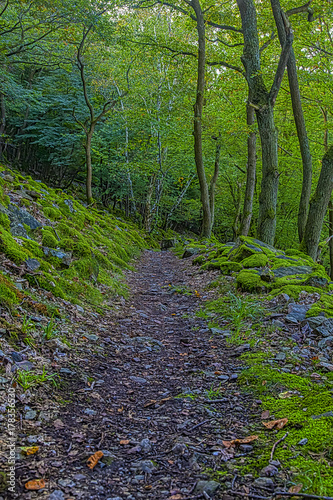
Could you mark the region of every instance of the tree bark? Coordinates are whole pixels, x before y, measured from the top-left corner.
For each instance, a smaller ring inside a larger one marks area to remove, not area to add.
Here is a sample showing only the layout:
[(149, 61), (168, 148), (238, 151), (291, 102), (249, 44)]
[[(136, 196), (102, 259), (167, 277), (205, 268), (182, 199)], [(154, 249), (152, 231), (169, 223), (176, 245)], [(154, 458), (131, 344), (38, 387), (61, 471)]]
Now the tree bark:
[(216, 185), (219, 173), (220, 163), (221, 141), (221, 134), (220, 132), (216, 140), (215, 162), (214, 165), (214, 172), (210, 182), (209, 195), (210, 211), (211, 217), (211, 230), (213, 229), (215, 213), (215, 193)]
[(261, 140), (262, 158), (262, 176), (261, 191), (259, 199), (259, 216), (257, 232), (258, 238), (269, 244), (274, 244), (276, 224), (276, 208), (279, 178), (278, 169), (277, 134), (274, 122), (274, 106), (288, 59), (293, 40), (292, 33), (288, 30), (286, 37), (286, 42), (283, 47), (273, 83), (269, 92), (266, 87), (262, 75), (260, 60), (259, 42), (257, 28), (257, 16), (253, 0), (237, 0), (241, 16), (244, 41), (244, 48), (242, 60), (249, 89), (249, 105), (254, 107), (256, 113), (259, 132)]
[[(253, 200), (256, 181), (256, 133), (252, 130), (249, 134), (247, 141), (247, 171), (245, 195), (243, 209), (241, 226), (240, 235), (247, 236), (249, 232), (251, 223), (253, 206)], [(254, 125), (255, 119), (254, 108), (248, 105), (247, 108), (247, 125), (251, 127)]]
[(3, 93), (1, 93), (0, 96), (0, 160), (2, 157), (3, 151), (3, 147), (5, 143), (4, 137), (6, 126), (6, 112), (5, 97)]
[[(299, 241), (302, 241), (307, 218), (311, 194), (312, 178), (312, 161), (302, 105), (298, 80), (295, 55), (293, 49), (291, 48), (287, 64), (287, 71), (294, 118), (302, 160), (303, 171), (302, 188), (299, 205), (298, 220), (298, 231)], [(271, 0), (271, 4), (281, 46), (284, 47), (286, 40), (286, 35), (282, 9), (280, 5), (280, 0)]]
[(202, 119), (203, 105), (205, 86), (205, 71), (206, 57), (205, 34), (205, 23), (203, 14), (199, 0), (191, 0), (191, 6), (195, 12), (196, 16), (198, 39), (198, 69), (197, 78), (196, 101), (194, 107), (194, 148), (196, 168), (199, 182), (203, 215), (201, 234), (203, 237), (210, 238), (212, 225), (210, 205), (209, 190), (203, 162), (202, 143)]
[(331, 195), (333, 188), (333, 144), (325, 154), (322, 161), (322, 167), (315, 193), (310, 203), (309, 212), (306, 225), (303, 239), (301, 245), (301, 249), (305, 251), (315, 261), (317, 257), (318, 249), (323, 222)]

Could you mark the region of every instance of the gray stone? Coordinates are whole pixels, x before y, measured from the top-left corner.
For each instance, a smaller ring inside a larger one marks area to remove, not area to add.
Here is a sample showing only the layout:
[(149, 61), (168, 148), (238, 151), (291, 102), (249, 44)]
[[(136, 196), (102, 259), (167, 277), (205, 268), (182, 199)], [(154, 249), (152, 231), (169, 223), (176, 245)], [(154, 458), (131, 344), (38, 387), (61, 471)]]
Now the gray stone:
[(88, 408), (87, 407), (84, 411), (85, 414), (91, 416), (93, 416), (97, 414), (98, 413), (94, 410)]
[(39, 420), (50, 421), (51, 417), (50, 412), (48, 411), (41, 410), (39, 416)]
[(58, 480), (58, 484), (63, 487), (66, 487), (71, 488), (75, 486), (75, 482), (68, 478), (66, 479), (62, 479)]
[(152, 461), (148, 460), (144, 460), (132, 465), (134, 465), (136, 468), (140, 470), (144, 473), (148, 473), (150, 474), (155, 468), (155, 467)]
[(277, 319), (273, 319), (272, 324), (277, 327), (280, 328), (282, 328), (286, 325), (283, 322)]
[(34, 410), (28, 410), (25, 415), (25, 420), (34, 420), (36, 418), (37, 414), (38, 413)]
[(24, 358), (23, 357), (21, 354), (15, 351), (14, 351), (9, 354), (9, 355), (13, 360), (15, 362), (19, 362), (23, 361)]
[(65, 497), (64, 493), (60, 490), (55, 490), (48, 496), (48, 500), (64, 500), (65, 498)]
[(325, 362), (320, 362), (318, 365), (322, 368), (323, 368), (331, 372), (333, 371), (333, 364), (332, 364)]
[(321, 349), (325, 348), (327, 345), (328, 343), (329, 345), (333, 344), (333, 336), (328, 336), (330, 337), (325, 337), (325, 338), (318, 342), (318, 348)]
[(26, 260), (25, 263), (28, 271), (34, 272), (35, 271), (41, 266), (41, 264), (38, 260), (33, 258), (30, 258)]
[(182, 256), (183, 259), (191, 257), (198, 254), (200, 251), (200, 249), (198, 248), (194, 248), (188, 247), (190, 248), (186, 248)]
[(291, 257), (289, 257), (285, 255), (277, 255), (276, 258), (279, 259), (290, 261), (297, 262), (298, 260)]
[(77, 311), (81, 313), (82, 315), (84, 312), (83, 306), (82, 308), (80, 305), (76, 305), (76, 307)]
[(265, 477), (260, 477), (256, 479), (255, 478), (254, 485), (259, 488), (263, 488), (267, 489), (274, 490), (274, 483), (271, 478)]
[(217, 378), (220, 380), (225, 381), (229, 380), (229, 376), (225, 375), (219, 375)]
[(319, 326), (315, 328), (314, 333), (322, 335), (324, 337), (328, 337), (333, 335), (333, 318), (327, 318), (329, 319), (324, 319), (323, 323)]
[(212, 480), (210, 481), (206, 481), (202, 480), (197, 482), (197, 484), (194, 491), (194, 494), (205, 493), (210, 496), (214, 495), (214, 494), (220, 486), (220, 483), (217, 482)]
[(60, 368), (60, 373), (66, 374), (73, 375), (76, 373), (71, 370), (67, 368), (63, 367), (64, 368)]
[(305, 320), (307, 312), (311, 307), (311, 305), (299, 304), (294, 303), (289, 305), (289, 309), (288, 313), (290, 313), (286, 316), (286, 320), (293, 322), (296, 320), (298, 322)]
[(173, 239), (163, 239), (160, 244), (161, 250), (166, 250), (170, 248), (175, 247), (177, 243), (177, 239), (175, 238), (171, 238)]
[(298, 274), (309, 274), (313, 272), (313, 271), (312, 267), (308, 266), (290, 266), (286, 267), (280, 267), (276, 269), (273, 271), (275, 278), (279, 278)]
[(9, 380), (1, 376), (0, 377), (0, 384), (4, 384), (9, 382)]
[(20, 362), (16, 362), (15, 365), (17, 368), (17, 369), (25, 371), (29, 371), (33, 370), (35, 366), (34, 365), (33, 363), (27, 360), (24, 360)]
[(94, 334), (85, 334), (84, 336), (89, 340), (93, 342), (97, 341), (98, 339), (99, 341), (99, 336)]
[(69, 208), (69, 209), (71, 213), (75, 213), (77, 211), (74, 208), (73, 201), (69, 199), (65, 199), (64, 202)]
[(304, 284), (307, 286), (315, 287), (320, 288), (325, 288), (328, 284), (328, 280), (325, 278), (317, 276), (313, 276), (309, 278), (308, 278)]
[(72, 260), (72, 253), (70, 252), (65, 252), (60, 250), (52, 249), (47, 247), (43, 247), (43, 253), (44, 253), (46, 257), (51, 256), (58, 258), (61, 262), (61, 265), (66, 268), (70, 267)]
[(285, 361), (286, 357), (286, 354), (284, 352), (280, 352), (276, 354), (275, 359), (277, 361)]
[(311, 416), (311, 418), (317, 420), (315, 419), (319, 419), (325, 417), (333, 417), (333, 411), (331, 411), (321, 414), (313, 416)]
[(253, 450), (253, 446), (252, 446), (248, 444), (241, 444), (239, 447), (241, 451), (246, 452), (244, 453), (248, 453), (252, 451)]
[(297, 444), (301, 446), (303, 446), (307, 444), (308, 443), (308, 439), (306, 438), (304, 438), (300, 440)]
[(134, 382), (139, 384), (143, 384), (142, 385), (147, 383), (147, 380), (141, 377), (132, 376), (128, 377)]
[(25, 224), (29, 226), (33, 230), (43, 225), (32, 216), (32, 215), (22, 208), (20, 208), (13, 204), (9, 204), (8, 209), (0, 205), (0, 211), (7, 214), (10, 220), (13, 225), (21, 224)]
[(260, 473), (260, 476), (263, 477), (271, 477), (278, 474), (279, 470), (278, 469), (275, 465), (271, 464), (269, 464), (269, 465), (262, 469)]
[(29, 237), (25, 228), (21, 223), (11, 223), (10, 228), (11, 235), (14, 237), (20, 238), (24, 238), (29, 239)]
[(140, 443), (141, 451), (144, 453), (149, 453), (151, 451), (152, 447), (152, 446), (148, 438), (144, 438)]
[(302, 324), (304, 324), (308, 323), (310, 327), (310, 328), (314, 329), (319, 326), (324, 322), (326, 318), (322, 316), (317, 316), (315, 317), (309, 317), (302, 321)]

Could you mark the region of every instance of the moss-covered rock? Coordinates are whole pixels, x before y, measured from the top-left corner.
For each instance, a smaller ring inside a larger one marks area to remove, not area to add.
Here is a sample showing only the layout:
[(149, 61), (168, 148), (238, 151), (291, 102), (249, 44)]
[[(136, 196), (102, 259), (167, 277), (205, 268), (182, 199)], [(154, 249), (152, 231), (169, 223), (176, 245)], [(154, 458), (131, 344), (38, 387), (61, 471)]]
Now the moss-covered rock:
[(53, 248), (57, 248), (58, 246), (58, 241), (54, 235), (51, 231), (52, 230), (43, 229), (42, 234), (42, 245), (46, 247)]
[(223, 275), (224, 274), (229, 274), (233, 272), (237, 272), (241, 271), (242, 267), (242, 266), (240, 263), (231, 261), (225, 261), (227, 262), (222, 262), (220, 265), (220, 269)]
[(266, 266), (268, 262), (268, 258), (265, 254), (261, 253), (257, 253), (259, 254), (254, 254), (249, 257), (248, 257), (241, 261), (241, 265), (242, 264), (244, 268), (253, 268)]
[(258, 271), (248, 269), (244, 269), (239, 272), (236, 279), (236, 286), (243, 291), (254, 293), (258, 292), (267, 291), (267, 284), (262, 280), (260, 275)]

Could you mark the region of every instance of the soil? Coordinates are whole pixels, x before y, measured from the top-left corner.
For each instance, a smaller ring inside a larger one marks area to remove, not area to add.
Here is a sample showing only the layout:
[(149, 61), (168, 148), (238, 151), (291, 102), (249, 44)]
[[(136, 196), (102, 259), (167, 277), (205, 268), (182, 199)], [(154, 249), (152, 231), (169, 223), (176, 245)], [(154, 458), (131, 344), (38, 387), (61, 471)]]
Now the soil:
[[(70, 373), (61, 373), (62, 381), (60, 388), (55, 388), (48, 404), (40, 400), (40, 405), (32, 407), (38, 412), (48, 406), (49, 414), (41, 419), (41, 415), (34, 421), (25, 419), (23, 405), (19, 410), (23, 416), (18, 437), (20, 445), (40, 447), (37, 453), (17, 461), (17, 498), (84, 499), (161, 499), (212, 498), (206, 491), (200, 491), (204, 481), (211, 480), (228, 452), (223, 446), (222, 441), (249, 436), (248, 424), (258, 414), (260, 402), (237, 390), (237, 376), (243, 368), (237, 358), (239, 352), (226, 344), (220, 336), (213, 336), (205, 321), (194, 314), (211, 295), (205, 287), (215, 276), (214, 272), (203, 274), (191, 264), (191, 259), (179, 260), (170, 252), (146, 251), (137, 263), (136, 272), (128, 272), (127, 281), (132, 295), (110, 316), (101, 316), (85, 321), (90, 334), (97, 334), (96, 340), (86, 339), (85, 349), (71, 357)], [(27, 491), (24, 486), (29, 480), (44, 478), (47, 486), (40, 491)], [(87, 459), (100, 450), (104, 455), (92, 470), (87, 465)], [(233, 487), (239, 484), (230, 464), (229, 473), (218, 481), (231, 481)], [(214, 494), (214, 498), (223, 498), (221, 487)], [(82, 327), (82, 317), (75, 326)]]

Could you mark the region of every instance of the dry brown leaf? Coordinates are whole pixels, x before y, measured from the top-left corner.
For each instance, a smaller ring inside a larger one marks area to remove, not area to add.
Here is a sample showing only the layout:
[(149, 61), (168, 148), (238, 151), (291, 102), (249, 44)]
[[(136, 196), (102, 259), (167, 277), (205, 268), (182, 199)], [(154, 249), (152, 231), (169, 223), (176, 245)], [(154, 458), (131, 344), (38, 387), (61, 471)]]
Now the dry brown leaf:
[(124, 439), (122, 440), (120, 440), (119, 444), (124, 445), (126, 445), (130, 443), (130, 440)]
[(271, 430), (272, 428), (281, 429), (285, 427), (285, 426), (288, 422), (288, 418), (282, 418), (284, 419), (280, 419), (268, 422), (263, 422), (263, 425), (267, 428)]
[(302, 490), (303, 486), (303, 484), (301, 483), (298, 484), (293, 486), (289, 488), (288, 492), (291, 493), (298, 493)]
[(256, 435), (251, 435), (246, 438), (242, 439), (236, 439), (229, 441), (223, 441), (223, 445), (227, 448), (228, 448), (242, 444), (246, 444), (258, 439), (258, 436)]
[(46, 485), (45, 480), (43, 479), (38, 479), (29, 481), (25, 484), (25, 488), (28, 490), (39, 490), (45, 487)]
[(103, 456), (103, 452), (101, 451), (97, 451), (97, 452), (89, 457), (87, 461), (87, 466), (91, 469), (92, 469), (96, 466), (98, 462)]
[(53, 423), (53, 424), (56, 429), (60, 429), (64, 427), (65, 427), (65, 425), (60, 419), (56, 419)]
[(270, 411), (268, 410), (264, 410), (266, 411), (263, 411), (261, 415), (261, 419), (265, 419), (269, 418), (270, 415)]
[(32, 447), (21, 447), (21, 449), (27, 456), (32, 455), (38, 452), (39, 448), (39, 446), (36, 446)]

